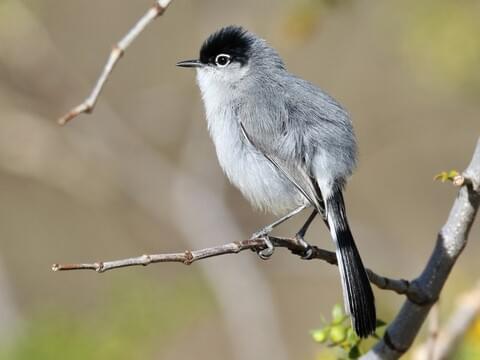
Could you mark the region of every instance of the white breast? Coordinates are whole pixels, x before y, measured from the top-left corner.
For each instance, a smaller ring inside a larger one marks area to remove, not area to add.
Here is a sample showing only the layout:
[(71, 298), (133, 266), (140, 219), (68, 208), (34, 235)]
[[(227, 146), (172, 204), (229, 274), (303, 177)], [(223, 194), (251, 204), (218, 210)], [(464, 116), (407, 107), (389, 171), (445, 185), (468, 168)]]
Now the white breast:
[(240, 120), (234, 112), (232, 104), (235, 100), (233, 91), (225, 91), (225, 88), (205, 78), (200, 71), (197, 78), (201, 90), (204, 103), (209, 131), (215, 146), (218, 159), (223, 170), (229, 179), (256, 208), (269, 211), (276, 214), (283, 214), (301, 205), (305, 200), (301, 194), (264, 157), (243, 141), (243, 135), (240, 130)]

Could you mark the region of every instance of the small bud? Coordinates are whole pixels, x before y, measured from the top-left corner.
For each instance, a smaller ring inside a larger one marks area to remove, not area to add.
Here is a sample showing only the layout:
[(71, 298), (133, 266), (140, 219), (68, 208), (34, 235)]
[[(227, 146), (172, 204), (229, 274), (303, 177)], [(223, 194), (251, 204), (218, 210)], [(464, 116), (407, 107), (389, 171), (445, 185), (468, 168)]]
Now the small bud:
[(328, 327), (325, 328), (316, 330), (314, 330), (311, 334), (315, 342), (322, 343), (324, 343), (327, 339), (329, 334), (330, 328)]
[(456, 175), (453, 179), (453, 184), (458, 187), (459, 187), (463, 185), (465, 181), (465, 178), (461, 175)]
[(338, 324), (342, 323), (345, 319), (345, 315), (341, 304), (335, 304), (332, 310), (332, 323), (334, 324)]
[(332, 326), (330, 333), (330, 339), (335, 343), (339, 343), (343, 342), (346, 338), (347, 332), (345, 327), (341, 325), (337, 325), (333, 327)]

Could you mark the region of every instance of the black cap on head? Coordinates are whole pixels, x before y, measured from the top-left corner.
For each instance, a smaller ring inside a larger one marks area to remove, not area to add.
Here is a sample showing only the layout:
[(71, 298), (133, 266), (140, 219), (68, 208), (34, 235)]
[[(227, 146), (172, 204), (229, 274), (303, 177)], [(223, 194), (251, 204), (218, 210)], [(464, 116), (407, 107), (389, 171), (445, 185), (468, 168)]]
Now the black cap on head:
[(204, 64), (214, 63), (215, 57), (219, 54), (226, 54), (230, 55), (233, 61), (237, 61), (243, 65), (248, 61), (250, 49), (253, 42), (253, 40), (246, 30), (238, 26), (229, 26), (221, 29), (209, 36), (207, 40), (203, 44), (200, 51), (200, 62)]

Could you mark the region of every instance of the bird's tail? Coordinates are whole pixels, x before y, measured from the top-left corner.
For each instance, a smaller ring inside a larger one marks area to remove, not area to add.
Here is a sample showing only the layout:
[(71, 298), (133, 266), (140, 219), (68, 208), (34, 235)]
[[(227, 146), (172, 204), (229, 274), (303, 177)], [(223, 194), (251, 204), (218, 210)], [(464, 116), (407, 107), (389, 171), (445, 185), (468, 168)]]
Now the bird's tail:
[(373, 292), (359, 253), (356, 246), (347, 221), (343, 196), (341, 190), (337, 188), (326, 201), (326, 213), (331, 235), (336, 244), (336, 255), (341, 278), (346, 312), (351, 315), (352, 323), (354, 329), (358, 336), (364, 338), (374, 333), (376, 328), (376, 312)]

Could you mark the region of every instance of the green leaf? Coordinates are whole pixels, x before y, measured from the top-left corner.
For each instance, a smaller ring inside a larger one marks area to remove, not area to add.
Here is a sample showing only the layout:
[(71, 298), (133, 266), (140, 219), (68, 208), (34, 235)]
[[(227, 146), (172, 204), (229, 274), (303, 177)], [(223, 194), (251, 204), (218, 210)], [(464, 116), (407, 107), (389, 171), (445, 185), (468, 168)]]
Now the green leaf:
[(358, 346), (355, 346), (351, 348), (348, 354), (348, 358), (351, 359), (356, 359), (360, 357), (361, 355), (361, 354), (360, 350)]
[(448, 174), (448, 176), (450, 179), (454, 179), (455, 177), (459, 175), (459, 174), (456, 170), (451, 170)]
[(438, 180), (442, 182), (445, 182), (448, 176), (448, 175), (445, 171), (440, 173), (434, 176), (434, 180)]
[(376, 322), (376, 328), (379, 328), (387, 325), (387, 323), (380, 319), (377, 319)]
[(451, 171), (443, 171), (440, 173), (434, 176), (434, 180), (440, 180), (441, 182), (452, 181), (459, 175), (458, 171), (454, 170), (449, 170)]
[(360, 340), (360, 339), (356, 334), (351, 327), (347, 330), (347, 340), (350, 346), (352, 347), (358, 344)]

